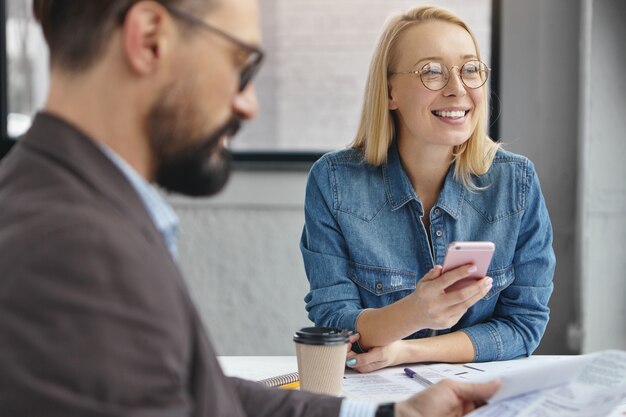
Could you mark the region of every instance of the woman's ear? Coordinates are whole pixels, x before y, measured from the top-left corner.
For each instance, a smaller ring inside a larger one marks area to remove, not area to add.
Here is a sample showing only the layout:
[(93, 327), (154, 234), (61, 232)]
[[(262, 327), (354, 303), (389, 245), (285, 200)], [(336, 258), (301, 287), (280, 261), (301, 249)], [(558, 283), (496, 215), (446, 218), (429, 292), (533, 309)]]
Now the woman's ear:
[(389, 110), (396, 110), (398, 107), (397, 103), (395, 99), (392, 86), (389, 83), (388, 88), (388, 106)]

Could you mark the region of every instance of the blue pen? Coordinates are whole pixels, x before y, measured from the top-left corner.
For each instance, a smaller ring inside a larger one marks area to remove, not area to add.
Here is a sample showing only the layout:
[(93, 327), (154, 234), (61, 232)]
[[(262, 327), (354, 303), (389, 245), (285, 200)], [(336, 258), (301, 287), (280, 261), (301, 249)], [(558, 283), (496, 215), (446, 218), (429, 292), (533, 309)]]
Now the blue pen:
[(409, 368), (404, 368), (404, 371), (406, 375), (410, 378), (414, 379), (418, 382), (422, 384), (423, 386), (428, 387), (432, 385), (432, 382), (418, 374), (416, 372)]

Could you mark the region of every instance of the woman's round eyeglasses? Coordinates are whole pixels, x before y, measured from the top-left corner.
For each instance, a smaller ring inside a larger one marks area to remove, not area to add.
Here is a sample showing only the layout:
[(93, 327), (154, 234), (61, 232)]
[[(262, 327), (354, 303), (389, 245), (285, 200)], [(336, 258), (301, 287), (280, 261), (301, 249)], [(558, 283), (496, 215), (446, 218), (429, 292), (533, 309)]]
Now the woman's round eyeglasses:
[(445, 64), (438, 62), (430, 62), (421, 67), (419, 70), (403, 72), (391, 72), (390, 75), (396, 75), (409, 74), (418, 75), (421, 81), (426, 88), (433, 91), (437, 91), (443, 89), (449, 81), (451, 71), (455, 68), (459, 70), (459, 74), (462, 82), (466, 87), (473, 89), (479, 88), (485, 84), (488, 78), (489, 72), (492, 70), (486, 64), (478, 60), (471, 60), (462, 65), (461, 67), (455, 66), (448, 68)]

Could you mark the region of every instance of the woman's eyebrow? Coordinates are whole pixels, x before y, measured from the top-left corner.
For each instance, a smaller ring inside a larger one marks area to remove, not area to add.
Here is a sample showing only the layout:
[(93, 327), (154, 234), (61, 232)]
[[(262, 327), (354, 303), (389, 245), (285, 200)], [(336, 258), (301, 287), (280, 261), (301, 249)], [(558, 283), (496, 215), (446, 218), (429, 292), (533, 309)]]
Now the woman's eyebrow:
[[(428, 56), (430, 57), (425, 57), (420, 59), (412, 66), (417, 67), (419, 63), (423, 61), (444, 61), (443, 57), (439, 56)], [(478, 59), (476, 55), (474, 54), (467, 54), (461, 56), (461, 59)]]

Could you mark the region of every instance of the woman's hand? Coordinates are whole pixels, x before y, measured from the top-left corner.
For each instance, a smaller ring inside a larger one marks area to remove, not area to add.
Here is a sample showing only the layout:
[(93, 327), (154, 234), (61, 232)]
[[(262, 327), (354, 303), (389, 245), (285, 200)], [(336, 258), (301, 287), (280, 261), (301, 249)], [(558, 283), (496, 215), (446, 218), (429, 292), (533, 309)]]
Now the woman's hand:
[(349, 342), (347, 346), (347, 358), (349, 359), (352, 348), (352, 345), (360, 339), (360, 334), (358, 333), (349, 332)]
[(489, 277), (484, 277), (469, 285), (453, 291), (446, 292), (446, 288), (455, 283), (466, 278), (475, 271), (475, 266), (467, 265), (442, 273), (442, 267), (438, 265), (430, 270), (418, 283), (414, 292), (410, 295), (412, 308), (416, 318), (419, 322), (416, 328), (421, 329), (444, 329), (449, 328), (456, 324), (469, 308), (486, 295), (492, 286), (493, 280)]
[(375, 370), (408, 362), (406, 341), (401, 340), (392, 343), (386, 346), (371, 348), (368, 352), (359, 354), (355, 352), (348, 351), (346, 365), (355, 371), (363, 373), (371, 372)]

